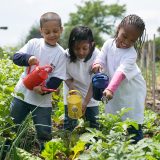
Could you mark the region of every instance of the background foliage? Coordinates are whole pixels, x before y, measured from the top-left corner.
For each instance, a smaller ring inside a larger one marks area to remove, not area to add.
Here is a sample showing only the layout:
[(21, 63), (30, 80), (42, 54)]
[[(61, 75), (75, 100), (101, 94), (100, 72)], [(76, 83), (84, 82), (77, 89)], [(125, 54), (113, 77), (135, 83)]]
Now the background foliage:
[[(64, 24), (64, 31), (60, 40), (61, 45), (65, 48), (67, 48), (69, 34), (72, 28), (78, 25), (85, 25), (91, 28), (93, 32), (96, 44), (101, 47), (104, 41), (103, 37), (106, 35), (114, 35), (115, 25), (115, 24), (118, 20), (124, 16), (126, 10), (126, 6), (124, 5), (113, 4), (109, 5), (105, 4), (103, 0), (93, 0), (91, 1), (86, 1), (81, 4), (82, 5), (77, 5), (77, 11), (73, 13), (70, 13), (68, 22)], [(41, 37), (38, 24), (35, 24), (31, 29), (28, 36), (26, 38), (25, 42), (34, 37), (38, 37), (37, 38)]]

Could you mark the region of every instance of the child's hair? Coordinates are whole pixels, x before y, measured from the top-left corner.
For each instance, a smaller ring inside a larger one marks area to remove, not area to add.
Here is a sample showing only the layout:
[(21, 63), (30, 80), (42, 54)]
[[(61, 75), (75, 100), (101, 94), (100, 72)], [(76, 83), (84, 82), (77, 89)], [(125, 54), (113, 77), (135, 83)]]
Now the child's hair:
[(70, 57), (70, 61), (72, 62), (76, 62), (77, 58), (73, 50), (73, 48), (75, 44), (75, 42), (80, 42), (85, 40), (89, 42), (90, 46), (90, 52), (85, 59), (84, 62), (86, 62), (90, 59), (95, 48), (95, 45), (93, 36), (92, 32), (90, 28), (86, 26), (78, 26), (74, 28), (73, 28), (71, 32), (69, 37), (68, 46)]
[(56, 13), (52, 12), (48, 12), (46, 13), (45, 13), (41, 16), (40, 21), (40, 27), (42, 28), (44, 23), (50, 21), (54, 21), (52, 20), (57, 21), (58, 21), (61, 28), (62, 25), (60, 16)]
[[(139, 28), (140, 34), (140, 35), (135, 44), (135, 48), (139, 51), (140, 51), (145, 40), (146, 31), (145, 26), (145, 24), (143, 20), (138, 16), (134, 14), (132, 14), (127, 16), (126, 16), (121, 22), (118, 27), (119, 28), (120, 28), (127, 25), (134, 25), (138, 30)], [(119, 30), (118, 28), (115, 38), (116, 37), (117, 37)]]

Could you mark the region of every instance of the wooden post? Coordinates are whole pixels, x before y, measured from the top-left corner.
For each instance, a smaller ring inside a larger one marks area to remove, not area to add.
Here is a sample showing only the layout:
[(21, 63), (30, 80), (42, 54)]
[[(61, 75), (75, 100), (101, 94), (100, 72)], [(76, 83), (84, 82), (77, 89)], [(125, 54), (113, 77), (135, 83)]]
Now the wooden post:
[(148, 75), (148, 80), (147, 78), (148, 83), (148, 87), (151, 91), (152, 90), (151, 85), (151, 75), (152, 71), (151, 73), (152, 69), (151, 66), (152, 68), (152, 54), (151, 47), (152, 49), (151, 44), (151, 43), (149, 40), (148, 45), (148, 56), (147, 61), (148, 59), (147, 63)]
[(140, 65), (142, 72), (143, 73), (144, 73), (145, 63), (145, 56), (146, 52), (145, 54), (146, 50), (144, 45), (142, 48), (140, 59), (141, 57), (140, 61), (141, 63), (140, 64), (142, 65)]
[(149, 63), (149, 54), (148, 47), (149, 43), (148, 40), (148, 36), (147, 34), (146, 47), (146, 60), (145, 73), (145, 77), (147, 87), (148, 85), (148, 77), (149, 79), (148, 75)]
[(155, 85), (156, 79), (155, 66), (155, 36), (154, 34), (153, 41), (153, 46), (152, 51), (153, 49), (152, 63), (152, 87), (153, 101), (153, 107), (155, 110), (156, 105), (155, 107), (155, 98), (156, 100), (155, 93)]

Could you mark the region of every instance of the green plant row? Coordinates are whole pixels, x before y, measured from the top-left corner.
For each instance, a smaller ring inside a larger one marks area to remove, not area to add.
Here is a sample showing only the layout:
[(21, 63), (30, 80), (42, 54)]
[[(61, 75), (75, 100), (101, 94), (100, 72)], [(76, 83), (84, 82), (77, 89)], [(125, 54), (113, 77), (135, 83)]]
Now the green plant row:
[(135, 128), (139, 126), (133, 121), (129, 119), (122, 121), (121, 118), (129, 109), (123, 109), (115, 115), (110, 114), (106, 115), (104, 113), (104, 106), (105, 105), (101, 104), (100, 109), (100, 114), (99, 118), (100, 128), (99, 130), (89, 128), (87, 123), (85, 123), (83, 119), (80, 119), (78, 125), (72, 132), (68, 131), (62, 129), (63, 121), (64, 108), (62, 96), (62, 93), (57, 94), (53, 94), (53, 113), (52, 117), (53, 121), (53, 139), (45, 144), (45, 148), (41, 154), (39, 152), (39, 145), (35, 134), (35, 130), (32, 123), (31, 119), (31, 115), (29, 115), (21, 126), (19, 132), (14, 134), (13, 130), (14, 125), (9, 115), (10, 104), (12, 99), (12, 95), (14, 91), (15, 84), (16, 84), (23, 69), (22, 67), (18, 67), (14, 65), (12, 61), (7, 58), (3, 58), (5, 59), (0, 59), (0, 160), (5, 149), (5, 144), (7, 139), (13, 141), (7, 151), (7, 158), (10, 160), (30, 160), (34, 159), (59, 160), (117, 160), (160, 160), (160, 116), (149, 109), (145, 111), (145, 116), (143, 128), (144, 134), (144, 139), (140, 141), (136, 144), (131, 144), (131, 140), (127, 133), (127, 127), (132, 124)]

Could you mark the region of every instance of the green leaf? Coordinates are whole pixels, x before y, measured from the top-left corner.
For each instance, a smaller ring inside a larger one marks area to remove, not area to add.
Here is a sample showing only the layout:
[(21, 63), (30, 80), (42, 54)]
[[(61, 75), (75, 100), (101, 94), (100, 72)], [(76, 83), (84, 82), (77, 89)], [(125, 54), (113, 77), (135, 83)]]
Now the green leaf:
[(74, 152), (73, 158), (71, 159), (73, 159), (77, 156), (79, 152), (84, 151), (86, 142), (80, 141), (78, 141), (74, 147), (70, 149)]

